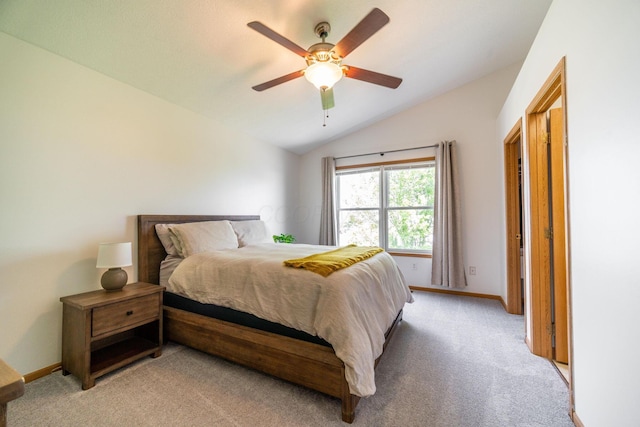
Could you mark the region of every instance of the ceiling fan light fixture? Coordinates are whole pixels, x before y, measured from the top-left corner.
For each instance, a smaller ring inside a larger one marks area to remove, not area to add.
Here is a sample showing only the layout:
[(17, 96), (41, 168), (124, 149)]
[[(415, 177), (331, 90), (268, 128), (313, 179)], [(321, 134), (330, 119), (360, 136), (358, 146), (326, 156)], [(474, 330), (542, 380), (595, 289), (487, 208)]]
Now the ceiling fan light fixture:
[(343, 68), (336, 63), (327, 61), (328, 62), (315, 62), (308, 66), (304, 74), (306, 79), (315, 86), (318, 90), (324, 90), (332, 88), (343, 76)]
[(402, 79), (368, 70), (342, 64), (343, 59), (364, 42), (376, 33), (389, 22), (389, 17), (378, 8), (374, 8), (335, 45), (326, 41), (331, 28), (328, 22), (322, 22), (316, 25), (314, 33), (322, 41), (305, 49), (256, 20), (246, 24), (251, 28), (305, 59), (308, 68), (296, 71), (252, 87), (256, 91), (262, 91), (303, 76), (320, 91), (322, 106), (324, 111), (334, 107), (333, 86), (343, 77), (354, 79), (394, 89), (400, 85)]

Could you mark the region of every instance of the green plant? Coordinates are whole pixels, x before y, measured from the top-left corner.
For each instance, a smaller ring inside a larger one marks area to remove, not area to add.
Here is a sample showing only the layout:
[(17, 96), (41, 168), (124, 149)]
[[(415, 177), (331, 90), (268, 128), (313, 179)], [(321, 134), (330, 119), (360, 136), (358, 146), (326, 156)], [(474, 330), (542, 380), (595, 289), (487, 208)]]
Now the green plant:
[(289, 234), (282, 234), (278, 235), (273, 235), (273, 238), (274, 242), (279, 243), (292, 243), (295, 241), (295, 237), (293, 235)]

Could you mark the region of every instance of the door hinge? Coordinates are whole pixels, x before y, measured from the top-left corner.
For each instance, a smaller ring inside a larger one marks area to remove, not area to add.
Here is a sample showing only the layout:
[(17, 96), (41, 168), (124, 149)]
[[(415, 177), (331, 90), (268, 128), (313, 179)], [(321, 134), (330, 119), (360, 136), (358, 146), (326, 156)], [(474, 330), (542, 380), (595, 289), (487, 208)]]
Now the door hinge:
[(544, 144), (549, 144), (550, 142), (550, 133), (546, 132), (543, 132), (541, 135), (543, 145)]
[(550, 227), (546, 227), (544, 230), (544, 237), (547, 239), (552, 240), (553, 238), (553, 229)]

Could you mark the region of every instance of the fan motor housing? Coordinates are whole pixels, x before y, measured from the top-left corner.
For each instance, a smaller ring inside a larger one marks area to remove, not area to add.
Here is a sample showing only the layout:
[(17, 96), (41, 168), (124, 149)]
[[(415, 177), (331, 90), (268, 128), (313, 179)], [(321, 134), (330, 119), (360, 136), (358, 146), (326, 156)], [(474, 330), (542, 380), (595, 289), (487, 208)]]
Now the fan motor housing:
[(341, 66), (342, 58), (336, 54), (336, 53), (329, 49), (315, 50), (309, 49), (310, 53), (305, 59), (308, 66), (317, 63), (332, 63)]
[(310, 60), (314, 62), (340, 61), (342, 59), (333, 51), (334, 45), (330, 43), (326, 43), (322, 42), (310, 46), (308, 50), (309, 54), (306, 59), (308, 64)]
[(328, 37), (331, 28), (329, 22), (319, 22), (314, 29), (316, 36), (322, 39), (322, 42), (310, 46), (308, 50), (309, 55), (305, 58), (308, 66), (319, 62), (331, 62), (339, 66), (341, 65), (342, 58), (333, 51), (335, 45), (330, 43), (325, 42), (325, 38)]

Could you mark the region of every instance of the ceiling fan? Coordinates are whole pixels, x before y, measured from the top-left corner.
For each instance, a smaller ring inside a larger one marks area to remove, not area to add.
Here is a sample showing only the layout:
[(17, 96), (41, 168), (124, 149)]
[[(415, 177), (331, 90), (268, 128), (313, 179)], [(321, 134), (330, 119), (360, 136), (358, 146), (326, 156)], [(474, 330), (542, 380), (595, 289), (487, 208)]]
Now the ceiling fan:
[(294, 79), (303, 76), (320, 91), (323, 110), (327, 110), (334, 107), (333, 87), (343, 76), (395, 89), (401, 84), (403, 79), (347, 65), (341, 64), (344, 58), (389, 22), (389, 17), (378, 8), (374, 9), (335, 45), (324, 41), (330, 32), (330, 25), (326, 22), (322, 22), (316, 25), (314, 32), (322, 41), (311, 46), (306, 50), (256, 20), (246, 25), (305, 59), (308, 67), (252, 87), (255, 91), (262, 91)]

